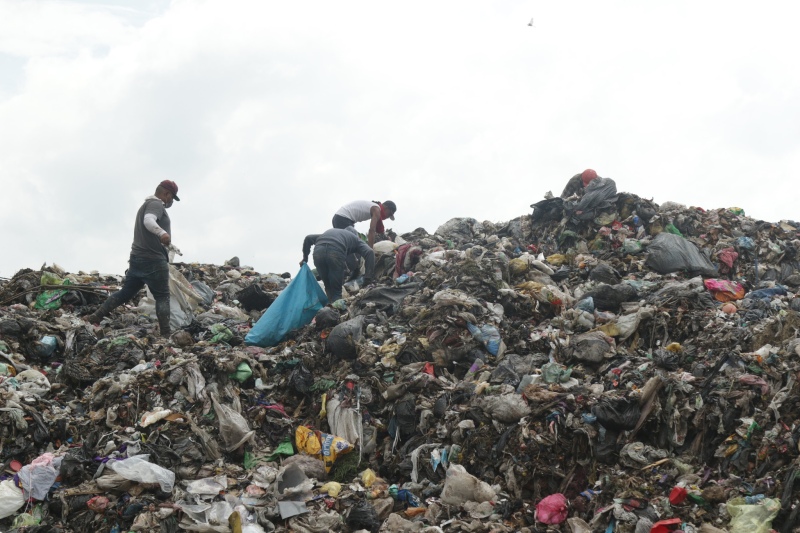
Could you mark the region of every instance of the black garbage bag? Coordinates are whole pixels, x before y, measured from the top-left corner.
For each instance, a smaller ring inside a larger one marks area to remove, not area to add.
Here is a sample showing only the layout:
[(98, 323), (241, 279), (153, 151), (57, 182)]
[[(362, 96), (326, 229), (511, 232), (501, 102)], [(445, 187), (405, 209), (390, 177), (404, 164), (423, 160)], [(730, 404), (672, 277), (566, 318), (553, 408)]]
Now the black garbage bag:
[(618, 285), (621, 281), (621, 275), (611, 266), (605, 263), (602, 263), (598, 265), (590, 272), (589, 277), (593, 281), (610, 285)]
[(381, 526), (381, 522), (374, 507), (368, 501), (360, 500), (351, 508), (346, 520), (347, 525), (351, 531), (367, 530), (373, 533), (377, 533)]
[(592, 297), (594, 302), (595, 309), (603, 311), (610, 311), (616, 313), (620, 311), (621, 306), (624, 302), (636, 300), (638, 297), (636, 290), (630, 285), (626, 284), (612, 285), (603, 284), (584, 294), (582, 298)]
[(319, 331), (332, 327), (334, 327), (339, 323), (340, 313), (335, 309), (328, 307), (323, 307), (315, 316), (314, 320), (316, 328)]
[(592, 408), (592, 413), (597, 418), (597, 422), (605, 428), (618, 431), (629, 430), (633, 429), (636, 425), (640, 417), (641, 411), (638, 402), (625, 398), (616, 398), (614, 399), (604, 398)]
[(301, 363), (295, 367), (289, 375), (288, 382), (289, 387), (299, 393), (304, 395), (308, 393), (314, 382), (313, 376), (311, 372), (304, 364)]
[(421, 288), (423, 284), (417, 283), (407, 283), (403, 285), (394, 287), (380, 287), (374, 288), (368, 291), (357, 301), (353, 305), (351, 309), (353, 316), (373, 314), (380, 310), (390, 316), (398, 312), (405, 297), (415, 292)]
[(616, 209), (617, 195), (616, 183), (610, 178), (594, 178), (585, 188), (584, 194), (578, 202), (567, 206), (577, 219), (586, 220), (594, 218), (598, 214), (607, 210)]
[(520, 376), (510, 364), (503, 362), (492, 372), (489, 381), (493, 384), (507, 384), (517, 388), (521, 380)]
[(666, 370), (677, 370), (681, 363), (681, 358), (680, 354), (666, 350), (663, 348), (658, 348), (653, 355), (653, 360), (657, 366)]
[(254, 283), (236, 293), (236, 298), (247, 312), (254, 310), (260, 311), (266, 309), (271, 305), (275, 298), (276, 297), (264, 291), (260, 285), (256, 283)]
[(607, 430), (603, 438), (598, 440), (597, 444), (592, 449), (594, 457), (601, 463), (608, 464), (613, 464), (618, 457), (618, 452), (622, 445), (617, 442), (619, 435), (619, 431)]
[(532, 222), (551, 221), (560, 220), (563, 215), (563, 199), (559, 197), (546, 199), (533, 204), (529, 207), (533, 208), (532, 217)]
[(79, 451), (72, 453), (68, 453), (64, 456), (60, 467), (59, 474), (63, 484), (68, 487), (74, 486), (79, 484), (89, 477), (85, 469), (86, 464), (91, 465), (91, 461), (81, 458), (80, 449), (76, 449)]
[(717, 270), (707, 257), (701, 253), (695, 245), (683, 237), (665, 232), (658, 234), (647, 248), (647, 254), (646, 265), (661, 274), (667, 274), (675, 272), (687, 272), (690, 276), (701, 275), (708, 277), (713, 277), (717, 275)]
[(339, 324), (333, 328), (326, 340), (326, 350), (331, 353), (337, 358), (347, 360), (354, 360), (357, 356), (356, 344), (361, 339), (365, 320), (365, 316), (358, 316), (358, 317), (348, 320)]
[(662, 348), (658, 348), (653, 355), (653, 360), (658, 367), (671, 371), (679, 368), (681, 360), (680, 354)]
[(405, 440), (415, 434), (417, 421), (415, 397), (413, 394), (407, 394), (396, 402), (394, 408), (394, 415), (390, 421), (388, 429), (389, 434), (394, 439), (398, 432), (401, 440)]

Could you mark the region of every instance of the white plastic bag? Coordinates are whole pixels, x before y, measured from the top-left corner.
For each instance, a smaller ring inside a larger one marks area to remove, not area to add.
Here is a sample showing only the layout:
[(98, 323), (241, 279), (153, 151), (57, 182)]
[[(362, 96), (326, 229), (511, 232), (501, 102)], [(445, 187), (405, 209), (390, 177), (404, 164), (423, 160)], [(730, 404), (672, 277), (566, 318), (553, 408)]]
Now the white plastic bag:
[(37, 458), (29, 464), (22, 467), (18, 474), (20, 482), (26, 494), (26, 498), (32, 498), (36, 500), (44, 500), (47, 496), (50, 489), (55, 482), (61, 465), (62, 457), (56, 458), (51, 453), (45, 453)]
[(213, 406), (219, 422), (219, 432), (225, 446), (225, 450), (229, 452), (234, 450), (243, 444), (253, 439), (255, 432), (249, 428), (247, 421), (242, 415), (230, 407), (220, 404), (216, 398), (212, 397)]
[(163, 492), (171, 493), (173, 489), (175, 480), (175, 474), (171, 471), (148, 461), (149, 455), (144, 454), (132, 457), (122, 460), (115, 460), (111, 461), (107, 464), (108, 468), (129, 480), (142, 483), (158, 483)]
[(15, 486), (13, 480), (8, 480), (0, 482), (0, 519), (2, 519), (12, 515), (18, 511), (24, 505), (25, 501), (22, 490), (21, 490)]
[[(195, 311), (203, 298), (178, 270), (171, 264), (169, 268), (170, 310), (170, 328), (176, 329), (188, 326), (192, 321)], [(155, 318), (155, 300), (148, 286), (145, 297), (140, 302), (136, 310), (148, 317)]]
[(445, 483), (441, 495), (442, 502), (448, 505), (462, 505), (467, 502), (478, 502), (491, 501), (496, 499), (496, 494), (490, 485), (480, 480), (468, 473), (464, 467), (453, 463), (447, 471)]

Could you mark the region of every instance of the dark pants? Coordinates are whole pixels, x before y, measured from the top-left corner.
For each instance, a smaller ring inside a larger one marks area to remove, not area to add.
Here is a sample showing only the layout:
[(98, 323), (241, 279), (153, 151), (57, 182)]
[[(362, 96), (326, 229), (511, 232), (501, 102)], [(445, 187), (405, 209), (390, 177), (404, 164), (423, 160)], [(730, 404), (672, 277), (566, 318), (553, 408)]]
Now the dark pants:
[[(349, 272), (349, 279), (354, 279), (358, 276), (359, 270), (359, 256), (356, 254), (352, 254), (346, 258), (346, 271)], [(334, 215), (332, 222), (333, 229), (344, 229), (354, 226), (355, 222), (348, 218), (338, 215)]]
[(332, 227), (336, 229), (345, 229), (348, 227), (356, 225), (354, 221), (342, 216), (338, 215), (334, 215), (332, 222)]
[(342, 286), (344, 281), (345, 271), (345, 255), (340, 251), (328, 245), (320, 245), (314, 247), (313, 258), (317, 272), (325, 287), (326, 294), (330, 303), (332, 303), (342, 297)]
[(169, 280), (169, 266), (166, 260), (142, 260), (131, 258), (122, 289), (110, 295), (95, 314), (96, 318), (101, 319), (119, 306), (129, 301), (146, 285), (152, 293), (156, 303), (156, 314), (159, 324), (161, 335), (167, 337), (170, 333), (170, 303)]

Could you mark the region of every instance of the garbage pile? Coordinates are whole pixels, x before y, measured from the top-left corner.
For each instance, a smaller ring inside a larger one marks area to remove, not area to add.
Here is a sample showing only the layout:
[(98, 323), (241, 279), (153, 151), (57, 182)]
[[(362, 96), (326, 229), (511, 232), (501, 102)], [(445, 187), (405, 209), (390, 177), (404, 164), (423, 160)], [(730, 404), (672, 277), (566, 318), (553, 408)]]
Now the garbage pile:
[(430, 234), (422, 229), (376, 243), (378, 282), (365, 288), (358, 278), (347, 283), (345, 299), (327, 303), (306, 284), (310, 271), (296, 276), (262, 275), (232, 259), (224, 265), (171, 264), (173, 336), (157, 337), (152, 297), (143, 291), (136, 306), (121, 307), (96, 327), (82, 321), (121, 283), (121, 277), (65, 272), (56, 266), (21, 271), (0, 284), (0, 525), (2, 531), (197, 532), (450, 531), (481, 532), (789, 532), (798, 527), (800, 319), (799, 224), (752, 220), (739, 208), (707, 210), (620, 193), (580, 203), (550, 197), (533, 205), (533, 213), (499, 224), (457, 217)]

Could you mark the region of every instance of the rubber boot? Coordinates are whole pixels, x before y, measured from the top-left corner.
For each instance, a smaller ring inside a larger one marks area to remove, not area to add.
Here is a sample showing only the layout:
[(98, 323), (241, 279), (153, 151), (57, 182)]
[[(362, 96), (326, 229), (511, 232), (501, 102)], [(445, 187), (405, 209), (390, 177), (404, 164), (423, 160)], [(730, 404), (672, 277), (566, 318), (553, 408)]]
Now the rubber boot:
[(82, 318), (86, 321), (92, 324), (97, 324), (111, 312), (116, 306), (114, 298), (108, 298), (95, 312)]
[(169, 338), (171, 334), (170, 319), (170, 302), (168, 298), (167, 299), (157, 300), (156, 303), (156, 315), (158, 320), (160, 333), (163, 338)]

